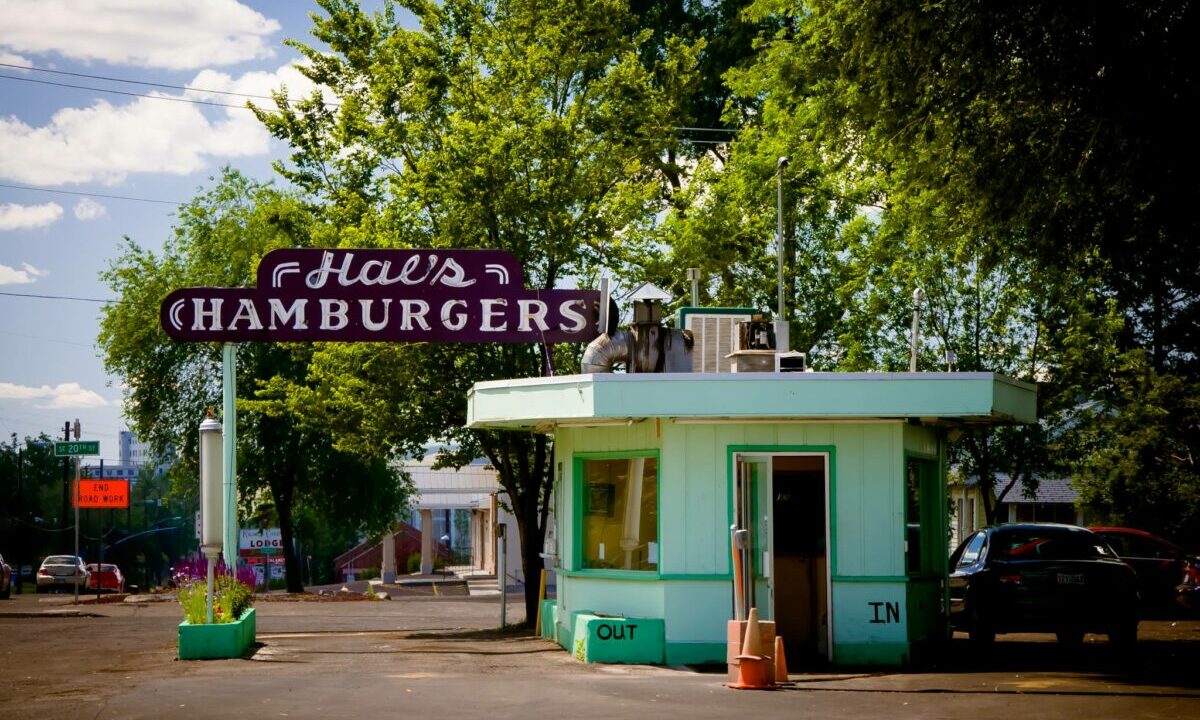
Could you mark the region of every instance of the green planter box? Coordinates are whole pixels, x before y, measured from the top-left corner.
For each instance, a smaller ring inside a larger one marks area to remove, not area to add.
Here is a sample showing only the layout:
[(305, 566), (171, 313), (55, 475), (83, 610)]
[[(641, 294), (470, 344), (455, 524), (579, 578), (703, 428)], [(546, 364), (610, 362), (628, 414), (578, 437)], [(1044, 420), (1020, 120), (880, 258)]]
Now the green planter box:
[(256, 639), (256, 612), (254, 607), (246, 610), (238, 621), (230, 623), (194, 625), (185, 620), (178, 625), (179, 647), (179, 660), (226, 658), (238, 658)]

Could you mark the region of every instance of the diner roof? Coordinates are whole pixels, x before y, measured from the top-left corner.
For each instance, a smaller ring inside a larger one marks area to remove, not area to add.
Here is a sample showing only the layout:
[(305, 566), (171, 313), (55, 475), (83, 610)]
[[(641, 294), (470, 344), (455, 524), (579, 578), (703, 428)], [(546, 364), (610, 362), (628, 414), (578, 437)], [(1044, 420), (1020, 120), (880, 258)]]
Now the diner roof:
[(1036, 387), (995, 373), (833, 373), (801, 372), (793, 373), (754, 373), (594, 374), (479, 382), (468, 393), (468, 428), (552, 430), (556, 426), (607, 425), (634, 422), (649, 418), (667, 418), (677, 422), (834, 421), (894, 419), (952, 426), (970, 424), (1027, 424), (1036, 422)]

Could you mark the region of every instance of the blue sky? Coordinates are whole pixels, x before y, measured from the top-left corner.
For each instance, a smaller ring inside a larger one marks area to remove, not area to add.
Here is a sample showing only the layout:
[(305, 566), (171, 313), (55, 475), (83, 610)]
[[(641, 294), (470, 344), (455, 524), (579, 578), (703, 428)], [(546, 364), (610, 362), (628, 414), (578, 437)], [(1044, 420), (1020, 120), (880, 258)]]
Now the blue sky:
[[(123, 428), (120, 380), (105, 373), (95, 342), (101, 305), (95, 302), (27, 297), (45, 295), (100, 299), (112, 297), (97, 275), (120, 250), (125, 236), (145, 247), (158, 249), (171, 232), (175, 205), (98, 197), (104, 195), (179, 202), (189, 200), (225, 164), (258, 179), (273, 178), (270, 162), (287, 154), (285, 148), (266, 134), (249, 111), (119, 95), (46, 84), (59, 83), (153, 95), (241, 104), (244, 98), (203, 93), (203, 89), (263, 95), (284, 82), (293, 96), (309, 89), (291, 66), (298, 54), (281, 44), (287, 37), (311, 42), (309, 13), (317, 7), (300, 0), (88, 0), (0, 0), (0, 173), (0, 185), (93, 194), (88, 196), (0, 186), (0, 438), (61, 434), (64, 420), (80, 419), (85, 439), (100, 440), (104, 459), (117, 460), (117, 432)], [(186, 91), (40, 72), (11, 65), (183, 86), (197, 89)]]

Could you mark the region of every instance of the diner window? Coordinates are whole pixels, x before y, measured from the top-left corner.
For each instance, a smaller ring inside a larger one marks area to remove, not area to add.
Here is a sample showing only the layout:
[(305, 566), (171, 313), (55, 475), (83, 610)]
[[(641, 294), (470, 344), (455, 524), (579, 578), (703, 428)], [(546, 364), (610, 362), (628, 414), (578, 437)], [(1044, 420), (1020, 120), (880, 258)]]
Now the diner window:
[(581, 543), (580, 568), (587, 569), (656, 570), (658, 565), (657, 508), (657, 461), (655, 457), (641, 456), (616, 459), (582, 459), (580, 463)]
[(926, 511), (934, 506), (936, 495), (937, 464), (933, 461), (909, 457), (906, 463), (904, 488), (906, 501), (905, 518), (906, 523), (905, 542), (906, 569), (909, 574), (925, 574), (935, 571), (938, 566), (936, 555), (938, 546), (935, 539), (938, 531), (935, 514)]

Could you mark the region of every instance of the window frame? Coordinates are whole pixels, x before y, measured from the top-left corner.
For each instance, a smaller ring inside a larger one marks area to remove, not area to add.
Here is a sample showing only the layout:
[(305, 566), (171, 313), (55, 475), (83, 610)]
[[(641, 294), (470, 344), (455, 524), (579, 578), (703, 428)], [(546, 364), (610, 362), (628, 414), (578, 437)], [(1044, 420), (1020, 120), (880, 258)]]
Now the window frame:
[[(902, 456), (903, 460), (900, 476), (900, 482), (903, 512), (902, 520), (901, 551), (902, 573), (909, 581), (941, 577), (942, 571), (952, 571), (938, 560), (938, 544), (933, 539), (942, 530), (949, 532), (948, 525), (941, 524), (930, 511), (936, 504), (938, 482), (945, 483), (939, 456), (905, 450)], [(918, 529), (918, 549), (915, 554), (921, 566), (916, 569), (910, 569), (910, 556), (913, 552), (909, 547), (909, 502), (910, 498), (909, 469), (912, 464), (917, 466), (919, 523), (915, 523)], [(948, 557), (943, 553), (942, 560)]]
[[(656, 449), (633, 449), (617, 451), (593, 452), (577, 452), (572, 455), (572, 495), (571, 499), (572, 523), (571, 575), (579, 574), (615, 578), (658, 579), (662, 574), (663, 553), (662, 538), (662, 484), (663, 470), (660, 450)], [(654, 570), (630, 570), (614, 568), (583, 568), (584, 523), (586, 518), (584, 510), (584, 462), (591, 460), (629, 460), (638, 458), (654, 459), (656, 468), (655, 479), (656, 486), (655, 511), (655, 541), (658, 547), (657, 562)]]

